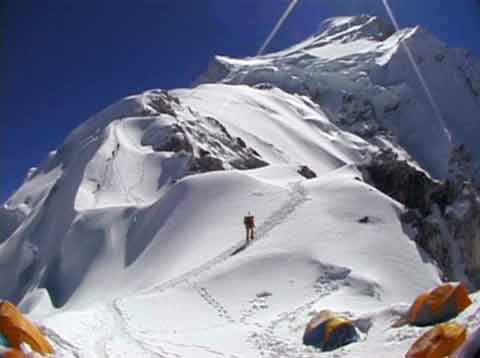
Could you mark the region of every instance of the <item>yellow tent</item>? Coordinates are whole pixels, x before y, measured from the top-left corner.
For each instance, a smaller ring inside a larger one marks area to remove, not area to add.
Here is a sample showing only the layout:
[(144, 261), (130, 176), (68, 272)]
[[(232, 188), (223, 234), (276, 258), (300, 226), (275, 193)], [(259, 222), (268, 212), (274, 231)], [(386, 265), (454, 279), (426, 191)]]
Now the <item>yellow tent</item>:
[(455, 352), (465, 341), (467, 336), (467, 329), (465, 326), (455, 323), (444, 323), (436, 326), (420, 337), (412, 346), (405, 357), (406, 358), (444, 358)]
[(472, 303), (468, 295), (468, 290), (463, 283), (448, 283), (438, 287), (431, 291), (421, 294), (410, 308), (408, 320), (410, 324), (420, 326), (425, 326), (443, 322), (455, 317)]
[(0, 331), (9, 341), (13, 348), (20, 349), (21, 343), (26, 342), (32, 349), (41, 354), (46, 354), (53, 353), (54, 349), (42, 334), (39, 329), (24, 316), (16, 307), (16, 306), (6, 301), (2, 301), (0, 304)]
[(303, 338), (303, 343), (306, 345), (314, 346), (323, 350), (324, 351), (330, 351), (359, 340), (359, 336), (353, 324), (353, 322), (346, 318), (327, 310), (322, 311), (310, 321), (305, 330)]

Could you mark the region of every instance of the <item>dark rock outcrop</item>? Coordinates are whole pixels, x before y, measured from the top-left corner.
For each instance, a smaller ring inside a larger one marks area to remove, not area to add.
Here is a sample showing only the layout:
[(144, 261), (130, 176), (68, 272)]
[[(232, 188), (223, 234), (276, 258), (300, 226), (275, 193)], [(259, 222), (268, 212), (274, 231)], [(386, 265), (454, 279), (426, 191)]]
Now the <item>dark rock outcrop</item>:
[(190, 174), (229, 169), (250, 169), (262, 167), (268, 165), (256, 150), (248, 146), (241, 137), (232, 137), (224, 125), (215, 118), (201, 115), (189, 108), (189, 120), (180, 119), (168, 112), (176, 103), (174, 97), (167, 97), (163, 93), (159, 98), (158, 103), (162, 103), (162, 115), (151, 124), (145, 131), (141, 141), (142, 146), (151, 146), (156, 152), (171, 152), (178, 156), (189, 157), (189, 163), (186, 167), (186, 175)]
[(297, 171), (298, 173), (307, 179), (309, 179), (316, 178), (317, 176), (315, 172), (307, 166), (305, 165), (301, 165)]
[(465, 166), (469, 157), (464, 153), (464, 149), (460, 146), (455, 148), (452, 152), (451, 163), (451, 178), (442, 182), (433, 179), (420, 169), (410, 164), (406, 161), (400, 161), (393, 157), (391, 153), (383, 153), (366, 165), (360, 167), (366, 181), (394, 199), (405, 205), (406, 209), (401, 216), (406, 232), (410, 233), (419, 246), (435, 260), (442, 271), (446, 280), (468, 281), (473, 288), (480, 288), (480, 194), (477, 188), (467, 179), (468, 175)]
[(382, 156), (377, 157), (370, 163), (360, 167), (366, 182), (403, 204), (408, 208), (417, 209), (423, 214), (429, 214), (432, 197), (443, 197), (442, 183), (436, 181), (431, 178), (424, 172), (414, 167), (406, 161), (400, 161), (394, 158), (385, 157), (389, 154), (382, 153)]

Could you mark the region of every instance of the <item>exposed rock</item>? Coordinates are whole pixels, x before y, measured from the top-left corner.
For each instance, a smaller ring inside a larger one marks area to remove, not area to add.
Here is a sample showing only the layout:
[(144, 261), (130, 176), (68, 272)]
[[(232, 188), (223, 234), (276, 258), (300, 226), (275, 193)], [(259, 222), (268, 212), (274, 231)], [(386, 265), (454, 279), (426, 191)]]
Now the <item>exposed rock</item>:
[(298, 173), (307, 179), (317, 178), (315, 177), (317, 177), (316, 173), (307, 166), (305, 165), (301, 165), (297, 171), (297, 173)]
[(175, 112), (170, 102), (174, 102), (179, 105), (179, 99), (171, 95), (165, 90), (159, 90), (154, 92), (152, 91), (150, 95), (150, 101), (149, 106), (154, 109), (158, 113), (162, 113), (171, 115), (176, 116)]
[(342, 97), (342, 106), (339, 112), (337, 124), (343, 128), (348, 130), (363, 137), (368, 137), (377, 133), (380, 128), (379, 121), (376, 115), (374, 106), (369, 99), (357, 95), (347, 94)]
[(464, 148), (460, 146), (455, 148), (452, 152), (450, 167), (451, 178), (443, 182), (435, 181), (424, 172), (405, 161), (399, 161), (392, 157), (390, 153), (384, 153), (368, 164), (361, 167), (366, 181), (388, 195), (405, 205), (407, 209), (401, 216), (402, 222), (406, 225), (405, 230), (409, 232), (420, 247), (433, 257), (441, 269), (446, 280), (468, 281), (472, 287), (480, 288), (480, 196), (478, 191), (468, 178), (469, 172), (467, 166), (469, 160)]
[(271, 83), (265, 82), (256, 84), (253, 86), (255, 89), (268, 90), (275, 88), (275, 85)]
[(369, 216), (365, 216), (361, 218), (357, 221), (360, 223), (368, 223), (370, 220)]
[(179, 126), (175, 125), (168, 129), (170, 132), (164, 141), (157, 142), (152, 144), (152, 149), (156, 151), (170, 151), (175, 152), (184, 151), (191, 152), (193, 148), (185, 133), (184, 129)]
[(448, 178), (453, 181), (457, 183), (470, 182), (474, 175), (473, 168), (473, 158), (471, 154), (463, 144), (453, 146), (450, 156), (449, 161)]
[(225, 168), (222, 160), (209, 154), (202, 156), (198, 157), (194, 157), (190, 166), (190, 171), (197, 173), (207, 172), (212, 171), (224, 170)]
[[(471, 120), (478, 111), (478, 99), (480, 95), (480, 61), (465, 50), (451, 49), (419, 26), (396, 32), (393, 26), (379, 18), (362, 16), (326, 20), (312, 38), (285, 51), (270, 54), (266, 57), (257, 57), (238, 59), (218, 56), (201, 79), (201, 83), (219, 82), (226, 84), (244, 84), (260, 88), (276, 87), (286, 92), (308, 97), (319, 106), (331, 122), (342, 129), (356, 134), (374, 146), (382, 148), (382, 144), (404, 150), (435, 178), (445, 179), (451, 139), (463, 141), (471, 150), (473, 161), (480, 168), (480, 151), (473, 133), (480, 131), (480, 122)], [(405, 50), (405, 45), (414, 49), (414, 59), (428, 74), (439, 78), (427, 78), (439, 98), (451, 98), (450, 107), (441, 103), (438, 109), (441, 113), (442, 123), (438, 123), (430, 102), (418, 83), (418, 77), (410, 63), (412, 54)], [(426, 132), (432, 145), (424, 145)], [(355, 51), (348, 51), (349, 43)], [(480, 170), (476, 178), (480, 180)]]
[(389, 152), (383, 152), (381, 156), (377, 157), (370, 163), (359, 168), (363, 172), (365, 181), (374, 186), (386, 194), (400, 202), (409, 208), (419, 209), (421, 213), (426, 214), (430, 211), (431, 197), (433, 193), (437, 191), (441, 187), (441, 183), (435, 181), (428, 176), (423, 172), (414, 167), (406, 161), (399, 161), (395, 158), (391, 158)]
[(141, 145), (151, 146), (153, 150), (160, 152), (172, 152), (179, 155), (188, 155), (190, 158), (186, 174), (198, 173), (235, 168), (236, 169), (251, 169), (265, 166), (269, 163), (262, 160), (258, 152), (248, 146), (243, 139), (231, 136), (223, 124), (214, 118), (207, 116), (202, 116), (198, 113), (189, 109), (189, 120), (181, 120), (169, 114), (161, 114), (146, 130), (141, 141)]
[(264, 292), (257, 293), (256, 296), (258, 298), (264, 298), (272, 296), (272, 293), (267, 291), (262, 291)]
[(27, 212), (26, 205), (23, 205), (23, 207), (12, 208), (6, 205), (0, 206), (0, 226), (2, 231), (0, 237), (0, 244), (4, 242), (21, 224), (27, 216)]

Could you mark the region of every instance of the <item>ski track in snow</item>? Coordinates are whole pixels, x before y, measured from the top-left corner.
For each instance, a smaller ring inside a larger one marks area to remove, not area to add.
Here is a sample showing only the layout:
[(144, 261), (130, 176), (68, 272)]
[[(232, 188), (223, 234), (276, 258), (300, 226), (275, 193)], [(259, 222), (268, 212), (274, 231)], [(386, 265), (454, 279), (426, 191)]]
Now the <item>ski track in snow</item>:
[[(296, 208), (308, 200), (306, 191), (302, 186), (301, 182), (295, 182), (291, 187), (288, 198), (284, 204), (270, 215), (258, 228), (256, 234), (256, 239), (248, 246), (252, 245), (268, 236), (269, 232), (282, 223), (296, 210)], [(139, 295), (145, 295), (162, 292), (175, 287), (184, 282), (190, 281), (230, 258), (233, 253), (244, 245), (246, 241), (242, 240), (231, 247), (205, 263), (177, 277), (163, 283), (159, 285), (155, 285), (140, 292)]]

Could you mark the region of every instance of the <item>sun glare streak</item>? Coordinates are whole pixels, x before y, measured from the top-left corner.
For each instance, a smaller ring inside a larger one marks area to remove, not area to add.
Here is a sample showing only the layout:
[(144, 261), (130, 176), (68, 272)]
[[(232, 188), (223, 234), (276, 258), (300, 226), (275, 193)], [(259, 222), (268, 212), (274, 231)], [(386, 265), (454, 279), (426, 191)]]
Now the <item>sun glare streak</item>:
[(257, 53), (257, 56), (262, 55), (265, 50), (273, 39), (285, 21), (293, 10), (296, 5), (298, 2), (298, 0), (292, 0), (292, 1), (287, 8), (265, 41)]
[[(403, 40), (401, 43), (407, 54), (407, 56), (424, 90), (432, 108), (437, 119), (442, 126), (450, 142), (452, 141), (451, 135), (446, 128), (446, 125), (439, 107), (420, 69), (415, 61), (412, 51)], [(399, 31), (400, 29), (399, 25), (389, 4), (387, 0), (382, 0), (384, 6), (396, 30)]]
[[(277, 22), (275, 26), (265, 41), (257, 52), (257, 56), (261, 55), (266, 49), (280, 29), (283, 24), (288, 17), (291, 13), (299, 0), (292, 0), (288, 7)], [(231, 105), (233, 100), (230, 99), (223, 102), (217, 113), (217, 116), (222, 116), (226, 108)], [(247, 72), (246, 72), (240, 76), (237, 82), (238, 84), (242, 84), (245, 79)], [(230, 70), (227, 76), (230, 74)]]

